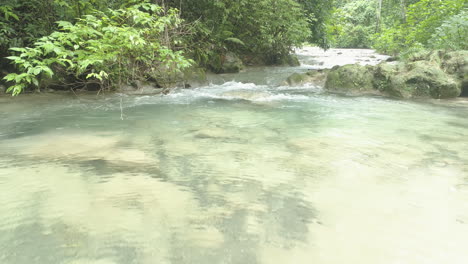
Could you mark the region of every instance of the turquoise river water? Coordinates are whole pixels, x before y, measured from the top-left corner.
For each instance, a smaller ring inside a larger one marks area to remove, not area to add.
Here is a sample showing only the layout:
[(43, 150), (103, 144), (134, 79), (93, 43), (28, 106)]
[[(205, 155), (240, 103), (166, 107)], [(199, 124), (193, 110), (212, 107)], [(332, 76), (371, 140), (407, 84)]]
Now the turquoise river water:
[(23, 95), (17, 98), (0, 97), (0, 264), (7, 264), (141, 264), (222, 264), (306, 264), (416, 264), (468, 264), (468, 100), (445, 100), (406, 101), (371, 97), (349, 97), (330, 94), (315, 86), (289, 87), (280, 85), (291, 72), (349, 62), (375, 63), (372, 51), (329, 51), (329, 55), (308, 49), (300, 51), (302, 66), (294, 68), (278, 67), (249, 69), (242, 74), (212, 76), (211, 84), (188, 90), (180, 90), (166, 96), (152, 95)]

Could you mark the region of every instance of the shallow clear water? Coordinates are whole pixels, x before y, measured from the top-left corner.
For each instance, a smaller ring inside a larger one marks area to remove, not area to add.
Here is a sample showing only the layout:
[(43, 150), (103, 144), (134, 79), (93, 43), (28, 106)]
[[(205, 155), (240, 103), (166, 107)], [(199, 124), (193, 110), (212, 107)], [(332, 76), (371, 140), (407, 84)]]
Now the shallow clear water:
[(182, 90), (166, 96), (84, 95), (78, 98), (66, 95), (24, 96), (13, 99), (0, 97), (0, 264), (63, 263), (144, 263), (206, 263), (272, 264), (295, 263), (336, 264), (340, 263), (385, 264), (406, 263), (419, 264), (468, 264), (468, 100), (411, 102), (369, 97), (353, 98), (324, 93), (319, 87), (283, 87), (279, 85), (294, 68), (257, 68), (241, 74), (216, 76), (212, 85), (191, 90)]

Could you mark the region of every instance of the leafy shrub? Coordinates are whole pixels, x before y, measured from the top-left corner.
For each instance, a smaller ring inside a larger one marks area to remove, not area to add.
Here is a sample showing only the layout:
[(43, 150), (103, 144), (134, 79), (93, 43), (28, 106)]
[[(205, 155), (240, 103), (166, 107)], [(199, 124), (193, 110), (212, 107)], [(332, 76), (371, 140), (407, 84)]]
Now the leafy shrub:
[(407, 43), (409, 47), (413, 43), (419, 43), (426, 45), (431, 37), (446, 18), (456, 14), (460, 12), (466, 3), (466, 0), (446, 0), (442, 1), (426, 0), (422, 0), (412, 5), (408, 8), (407, 29)]
[(433, 48), (440, 49), (450, 49), (454, 50), (461, 49), (468, 49), (468, 11), (464, 10), (458, 14), (451, 17), (443, 22), (441, 26), (437, 28), (429, 41), (429, 45)]
[(185, 59), (181, 51), (174, 51), (179, 40), (170, 38), (178, 28), (181, 22), (176, 10), (172, 9), (165, 11), (159, 6), (145, 2), (124, 9), (110, 10), (103, 12), (96, 11), (93, 15), (86, 15), (78, 20), (76, 24), (64, 21), (58, 22), (60, 30), (40, 39), (34, 43), (33, 47), (21, 48), (11, 48), (19, 55), (7, 57), (16, 65), (20, 72), (7, 75), (4, 79), (14, 84), (7, 89), (15, 95), (32, 85), (38, 88), (42, 86), (44, 80), (58, 74), (68, 78), (63, 84), (79, 86), (85, 86), (91, 84), (96, 84), (102, 89), (117, 87), (124, 83), (128, 83), (134, 80), (149, 78), (160, 79), (174, 75), (190, 65), (192, 61)]
[(371, 37), (376, 28), (375, 22), (376, 6), (374, 2), (370, 3), (365, 0), (361, 0), (357, 1), (352, 1), (337, 9), (334, 14), (334, 22), (328, 27), (332, 38), (332, 46), (340, 48), (367, 48), (371, 46)]
[[(303, 8), (294, 0), (240, 0), (236, 1), (228, 0), (199, 0), (185, 2), (182, 8), (182, 16), (186, 21), (196, 21), (191, 24), (193, 34), (187, 36), (186, 42), (187, 48), (195, 60), (203, 65), (216, 64), (219, 59), (229, 51), (248, 57), (254, 57), (264, 63), (276, 64), (280, 58), (290, 52), (294, 46), (299, 46), (309, 37), (310, 32)], [(176, 1), (178, 6), (180, 1)]]
[(379, 52), (387, 54), (395, 55), (397, 54), (406, 48), (405, 41), (406, 41), (404, 32), (405, 32), (401, 25), (382, 30), (384, 32), (375, 34), (372, 41), (373, 43), (372, 47)]
[[(381, 52), (395, 54), (408, 49), (414, 48), (436, 46), (437, 38), (441, 41), (445, 39), (449, 40), (454, 37), (458, 37), (453, 32), (443, 36), (444, 32), (448, 32), (450, 26), (453, 30), (458, 29), (458, 24), (463, 25), (462, 21), (463, 17), (454, 16), (454, 21), (448, 22), (446, 19), (460, 13), (466, 4), (466, 0), (448, 0), (442, 1), (424, 0), (420, 0), (408, 7), (407, 18), (405, 23), (397, 24), (382, 31), (382, 33), (377, 35), (374, 40), (374, 48)], [(441, 46), (444, 43), (438, 42)], [(466, 14), (464, 20), (466, 24)], [(452, 39), (453, 41), (458, 42), (457, 40)], [(448, 23), (452, 23), (451, 27)]]

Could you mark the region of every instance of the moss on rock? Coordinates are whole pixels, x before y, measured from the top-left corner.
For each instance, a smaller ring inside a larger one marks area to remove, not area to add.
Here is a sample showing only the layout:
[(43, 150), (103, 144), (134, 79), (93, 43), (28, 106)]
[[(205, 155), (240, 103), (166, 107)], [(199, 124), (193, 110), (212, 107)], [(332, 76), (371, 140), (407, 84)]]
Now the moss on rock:
[(241, 71), (244, 67), (244, 65), (242, 61), (237, 54), (236, 54), (232, 52), (228, 52), (225, 54), (221, 54), (215, 57), (209, 66), (210, 69), (215, 73), (237, 73)]
[(376, 94), (380, 92), (374, 88), (373, 82), (374, 76), (374, 72), (375, 68), (372, 66), (363, 66), (356, 64), (351, 65), (339, 66), (334, 66), (328, 74), (325, 85), (326, 89), (331, 91), (342, 92), (350, 94)]
[(447, 53), (443, 51), (434, 51), (405, 63), (403, 62), (383, 62), (376, 66), (347, 65), (340, 67), (334, 67), (328, 75), (325, 88), (331, 91), (352, 94), (379, 94), (402, 98), (434, 98), (438, 99), (447, 98), (454, 98), (460, 96), (463, 90), (468, 90), (466, 87), (468, 80), (467, 74), (468, 70), (468, 63), (464, 51)]
[(295, 73), (288, 77), (286, 81), (286, 84), (290, 86), (299, 86), (307, 84), (311, 84), (320, 86), (324, 86), (327, 75), (329, 71), (328, 69), (325, 69), (321, 70), (312, 70), (305, 73)]

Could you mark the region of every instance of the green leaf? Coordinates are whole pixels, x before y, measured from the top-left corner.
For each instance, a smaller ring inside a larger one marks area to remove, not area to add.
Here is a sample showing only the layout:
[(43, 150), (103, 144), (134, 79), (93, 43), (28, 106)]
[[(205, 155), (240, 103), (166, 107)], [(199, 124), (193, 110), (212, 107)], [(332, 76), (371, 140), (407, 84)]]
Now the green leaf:
[(39, 87), (39, 82), (36, 78), (32, 78), (32, 80), (33, 84), (37, 87)]
[(69, 23), (71, 22), (65, 21), (58, 21), (56, 22), (60, 28), (64, 29), (68, 29), (74, 26), (72, 25), (74, 24)]
[(15, 61), (21, 59), (20, 57), (16, 56), (9, 56), (5, 58), (11, 60)]
[(12, 47), (14, 48), (10, 48), (10, 50), (20, 52), (22, 53), (28, 51), (24, 48), (22, 48)]
[(17, 74), (15, 73), (11, 73), (7, 75), (6, 75), (3, 79), (7, 81), (12, 81), (16, 79)]
[(39, 67), (37, 67), (33, 69), (32, 74), (37, 75), (39, 75), (42, 71), (43, 70)]
[(245, 46), (245, 43), (241, 40), (237, 38), (229, 37), (231, 38), (226, 38), (225, 41), (226, 41), (242, 45), (243, 46)]

